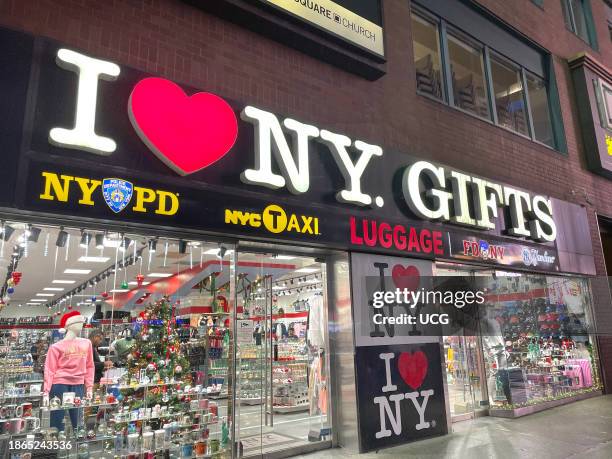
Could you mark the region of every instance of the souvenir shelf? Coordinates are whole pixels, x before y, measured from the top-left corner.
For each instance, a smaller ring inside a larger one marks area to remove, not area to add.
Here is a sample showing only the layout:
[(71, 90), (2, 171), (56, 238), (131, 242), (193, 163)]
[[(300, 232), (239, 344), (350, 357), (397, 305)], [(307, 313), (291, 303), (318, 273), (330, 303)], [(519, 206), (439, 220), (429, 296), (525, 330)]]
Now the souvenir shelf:
[(277, 358), (274, 362), (272, 374), (273, 382), (273, 411), (280, 413), (288, 413), (309, 410), (309, 404), (307, 371), (308, 361), (307, 350), (304, 339), (298, 339), (294, 341), (282, 341), (277, 344)]

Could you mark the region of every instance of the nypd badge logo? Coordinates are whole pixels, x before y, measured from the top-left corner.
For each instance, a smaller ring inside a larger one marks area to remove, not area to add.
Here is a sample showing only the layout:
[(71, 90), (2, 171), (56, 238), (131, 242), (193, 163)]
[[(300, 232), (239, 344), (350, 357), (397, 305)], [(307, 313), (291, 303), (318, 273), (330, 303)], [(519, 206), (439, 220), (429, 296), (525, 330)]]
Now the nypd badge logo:
[(103, 179), (102, 190), (105, 201), (108, 206), (113, 212), (118, 213), (122, 211), (130, 202), (133, 194), (133, 183), (121, 179), (113, 178)]

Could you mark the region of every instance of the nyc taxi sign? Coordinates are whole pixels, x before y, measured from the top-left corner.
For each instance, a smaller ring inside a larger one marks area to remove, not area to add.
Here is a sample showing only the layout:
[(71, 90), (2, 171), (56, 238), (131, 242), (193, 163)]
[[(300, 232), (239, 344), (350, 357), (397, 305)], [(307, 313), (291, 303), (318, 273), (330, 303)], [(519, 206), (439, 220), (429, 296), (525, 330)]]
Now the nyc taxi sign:
[(291, 232), (303, 234), (308, 234), (316, 236), (320, 235), (319, 230), (319, 217), (300, 215), (292, 213), (288, 213), (281, 207), (275, 204), (270, 204), (260, 213), (239, 210), (225, 209), (225, 223), (228, 224), (252, 227), (257, 228), (263, 227), (268, 231), (276, 234), (284, 232)]
[(76, 198), (77, 204), (85, 206), (95, 206), (103, 202), (115, 213), (119, 213), (130, 205), (130, 210), (134, 212), (146, 213), (148, 212), (166, 216), (172, 216), (178, 212), (180, 203), (178, 193), (137, 186), (130, 182), (119, 178), (105, 178), (101, 180), (43, 171), (41, 174), (43, 181), (42, 193), (38, 196), (41, 200), (65, 202), (67, 203)]

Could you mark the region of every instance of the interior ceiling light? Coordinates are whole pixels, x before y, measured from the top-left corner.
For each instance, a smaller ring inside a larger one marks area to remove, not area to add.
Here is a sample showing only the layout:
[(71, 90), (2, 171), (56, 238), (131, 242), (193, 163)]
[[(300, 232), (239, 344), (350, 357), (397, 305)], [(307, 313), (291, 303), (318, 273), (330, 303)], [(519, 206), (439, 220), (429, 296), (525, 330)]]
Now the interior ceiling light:
[(62, 228), (64, 227), (60, 227), (60, 231), (58, 233), (56, 241), (56, 246), (59, 247), (64, 247), (66, 244), (68, 237), (68, 233)]
[(64, 271), (65, 274), (90, 274), (91, 272), (91, 270), (87, 269), (73, 269), (69, 268)]
[(53, 279), (52, 284), (73, 284), (77, 282), (74, 280), (54, 280)]
[(91, 235), (88, 233), (84, 231), (81, 232), (81, 237), (79, 245), (84, 248), (88, 247), (91, 240)]
[(78, 260), (79, 262), (94, 263), (104, 263), (109, 261), (111, 257), (95, 256), (80, 256)]
[(8, 241), (14, 232), (15, 230), (15, 228), (5, 224), (2, 228), (2, 234), (4, 241)]
[(28, 232), (28, 241), (35, 243), (38, 242), (39, 237), (41, 232), (41, 229), (36, 227), (29, 227)]
[(297, 273), (311, 273), (316, 272), (319, 270), (316, 268), (312, 268), (304, 267), (306, 268), (301, 268), (294, 271)]

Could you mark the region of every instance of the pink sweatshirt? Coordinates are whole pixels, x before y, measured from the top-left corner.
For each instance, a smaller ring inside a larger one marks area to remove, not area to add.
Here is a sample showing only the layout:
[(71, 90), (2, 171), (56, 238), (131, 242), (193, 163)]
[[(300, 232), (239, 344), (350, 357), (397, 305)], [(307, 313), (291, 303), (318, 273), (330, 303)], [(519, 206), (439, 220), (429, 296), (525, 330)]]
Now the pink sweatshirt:
[(84, 384), (86, 391), (90, 390), (93, 386), (94, 378), (94, 372), (93, 351), (91, 341), (87, 339), (77, 338), (69, 340), (64, 339), (50, 346), (46, 358), (44, 374), (44, 392), (48, 394), (53, 384), (79, 385)]

